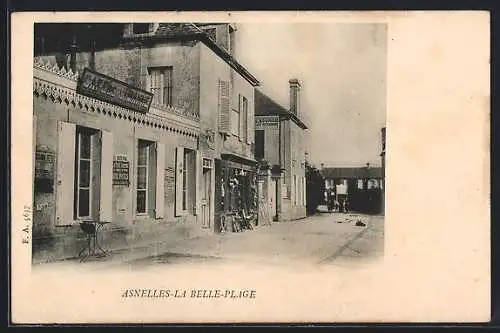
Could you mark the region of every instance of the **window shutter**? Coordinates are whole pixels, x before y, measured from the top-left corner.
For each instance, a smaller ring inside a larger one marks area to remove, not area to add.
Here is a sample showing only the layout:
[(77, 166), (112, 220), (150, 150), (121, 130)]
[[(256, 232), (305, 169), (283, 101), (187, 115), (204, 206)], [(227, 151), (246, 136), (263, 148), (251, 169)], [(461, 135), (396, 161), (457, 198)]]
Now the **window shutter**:
[(100, 172), (100, 195), (99, 218), (101, 221), (112, 222), (113, 215), (112, 208), (112, 179), (113, 157), (114, 147), (113, 134), (108, 131), (101, 131), (101, 153), (100, 157), (101, 161)]
[(165, 195), (164, 177), (165, 169), (165, 146), (162, 142), (157, 142), (156, 145), (156, 189), (155, 218), (159, 219), (164, 218), (165, 204), (165, 199), (164, 201)]
[(219, 80), (219, 131), (222, 133), (229, 133), (230, 127), (230, 119), (229, 121), (230, 113), (230, 87), (229, 82), (225, 81)]
[(240, 94), (238, 94), (238, 102), (239, 122), (239, 131), (238, 135), (239, 141), (243, 141), (244, 135), (244, 122), (245, 118), (244, 109), (243, 96)]
[(176, 163), (175, 186), (175, 216), (181, 216), (183, 212), (182, 205), (183, 176), (184, 162), (184, 148), (180, 147), (176, 147)]
[(74, 203), (73, 199), (74, 193), (75, 153), (76, 131), (76, 125), (65, 122), (58, 122), (58, 144), (57, 167), (56, 201), (56, 225), (69, 225), (74, 219)]
[(196, 181), (195, 186), (196, 186), (195, 197), (195, 201), (194, 214), (197, 215), (199, 214), (201, 202), (201, 174), (203, 169), (202, 162), (201, 154), (199, 151), (195, 151), (195, 177)]
[(247, 129), (246, 142), (247, 144), (251, 144), (254, 141), (252, 137), (254, 134), (254, 111), (253, 107), (250, 107), (249, 102), (247, 99), (247, 107), (246, 111), (247, 123), (246, 121), (247, 126), (246, 131)]

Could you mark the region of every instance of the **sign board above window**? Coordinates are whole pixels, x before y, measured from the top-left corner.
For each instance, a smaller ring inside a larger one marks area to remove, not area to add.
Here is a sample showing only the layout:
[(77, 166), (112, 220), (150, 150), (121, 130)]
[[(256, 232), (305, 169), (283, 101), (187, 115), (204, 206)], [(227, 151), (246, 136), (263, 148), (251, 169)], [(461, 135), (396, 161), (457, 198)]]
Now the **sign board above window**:
[(279, 128), (279, 116), (255, 116), (255, 130), (258, 130), (268, 128)]
[(95, 72), (87, 68), (85, 68), (78, 82), (77, 89), (77, 93), (104, 101), (116, 105), (142, 113), (148, 113), (153, 98), (153, 94), (137, 88), (103, 74)]

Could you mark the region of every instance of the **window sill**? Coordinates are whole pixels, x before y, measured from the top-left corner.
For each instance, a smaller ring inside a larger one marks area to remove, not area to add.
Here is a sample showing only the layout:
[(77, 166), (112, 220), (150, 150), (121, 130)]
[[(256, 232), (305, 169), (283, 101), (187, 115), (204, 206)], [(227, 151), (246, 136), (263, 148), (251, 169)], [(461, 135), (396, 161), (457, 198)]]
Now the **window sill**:
[(149, 219), (152, 217), (147, 213), (137, 214), (136, 212), (135, 217), (137, 219)]

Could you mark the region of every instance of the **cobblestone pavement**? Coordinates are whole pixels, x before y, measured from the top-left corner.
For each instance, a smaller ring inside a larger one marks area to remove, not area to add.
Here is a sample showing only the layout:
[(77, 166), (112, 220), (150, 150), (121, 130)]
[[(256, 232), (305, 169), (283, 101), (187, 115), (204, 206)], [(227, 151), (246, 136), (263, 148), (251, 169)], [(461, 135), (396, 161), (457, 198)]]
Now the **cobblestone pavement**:
[[(122, 268), (132, 270), (161, 265), (226, 263), (249, 263), (280, 265), (332, 265), (351, 266), (370, 260), (383, 257), (383, 243), (384, 220), (383, 216), (370, 216), (353, 213), (345, 214), (324, 212), (301, 220), (274, 223), (269, 226), (260, 226), (251, 231), (236, 233), (211, 234), (170, 244), (156, 242), (151, 245), (113, 253), (110, 257), (88, 261), (81, 264), (76, 260), (62, 262), (53, 264), (76, 266), (87, 269)], [(362, 226), (357, 226), (356, 222), (362, 222)]]

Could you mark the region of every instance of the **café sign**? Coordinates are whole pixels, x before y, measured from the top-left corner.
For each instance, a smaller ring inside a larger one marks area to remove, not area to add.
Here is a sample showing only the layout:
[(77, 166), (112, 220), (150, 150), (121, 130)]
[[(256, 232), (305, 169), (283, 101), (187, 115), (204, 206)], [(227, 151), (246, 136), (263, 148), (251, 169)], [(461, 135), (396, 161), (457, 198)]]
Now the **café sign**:
[(153, 98), (153, 94), (149, 92), (142, 90), (105, 75), (85, 68), (77, 84), (77, 93), (104, 101), (119, 106), (139, 112), (144, 113), (148, 112)]
[(279, 128), (279, 116), (256, 116), (255, 119), (255, 129), (275, 128)]

